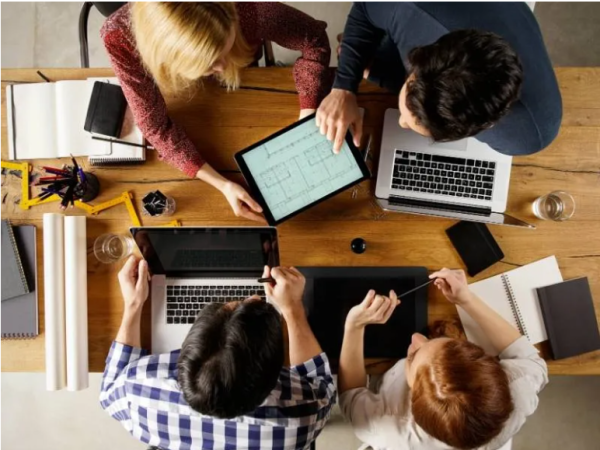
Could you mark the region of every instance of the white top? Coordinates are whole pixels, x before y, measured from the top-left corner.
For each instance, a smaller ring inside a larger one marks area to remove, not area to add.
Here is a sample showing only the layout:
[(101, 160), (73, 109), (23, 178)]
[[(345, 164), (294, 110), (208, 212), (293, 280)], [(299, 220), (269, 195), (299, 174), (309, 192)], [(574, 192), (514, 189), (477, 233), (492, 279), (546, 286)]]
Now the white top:
[[(406, 381), (405, 368), (405, 358), (384, 374), (376, 392), (365, 387), (348, 390), (340, 396), (340, 406), (344, 415), (352, 424), (357, 437), (377, 450), (445, 450), (453, 448), (430, 436), (416, 424), (410, 406), (410, 389)], [(514, 410), (501, 433), (482, 449), (489, 450), (496, 450), (512, 438), (520, 429), (528, 416), (536, 410), (538, 403), (538, 394), (548, 382), (548, 373), (546, 363), (539, 355), (537, 350), (524, 336), (513, 343), (500, 354), (501, 365), (507, 373), (514, 406)]]

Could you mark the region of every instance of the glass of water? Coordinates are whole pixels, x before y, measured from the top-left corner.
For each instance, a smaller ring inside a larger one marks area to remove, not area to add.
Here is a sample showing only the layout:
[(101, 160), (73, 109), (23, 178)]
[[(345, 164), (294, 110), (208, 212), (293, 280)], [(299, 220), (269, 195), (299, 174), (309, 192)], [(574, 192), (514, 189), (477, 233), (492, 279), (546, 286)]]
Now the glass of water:
[(129, 256), (133, 253), (134, 241), (132, 237), (123, 235), (111, 234), (103, 234), (96, 239), (94, 243), (94, 254), (99, 261), (105, 264), (111, 264)]
[(570, 219), (573, 215), (575, 211), (575, 202), (572, 196), (568, 193), (564, 191), (555, 191), (540, 197), (534, 201), (532, 209), (535, 216), (543, 220), (562, 221)]

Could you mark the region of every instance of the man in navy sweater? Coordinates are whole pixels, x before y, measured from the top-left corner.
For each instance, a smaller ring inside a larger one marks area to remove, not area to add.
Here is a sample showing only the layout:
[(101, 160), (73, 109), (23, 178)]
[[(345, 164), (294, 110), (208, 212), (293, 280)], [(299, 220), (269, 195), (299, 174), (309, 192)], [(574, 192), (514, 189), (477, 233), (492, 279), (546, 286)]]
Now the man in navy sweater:
[(355, 3), (349, 15), (343, 35), (338, 69), (333, 90), (322, 102), (317, 113), (317, 124), (330, 141), (334, 141), (334, 151), (339, 152), (346, 130), (350, 127), (358, 146), (362, 132), (362, 119), (358, 109), (356, 94), (360, 81), (364, 77), (399, 95), (400, 126), (411, 129), (436, 141), (450, 141), (472, 136), (504, 154), (523, 155), (535, 153), (547, 147), (557, 135), (562, 117), (562, 103), (557, 81), (546, 50), (539, 27), (529, 7), (524, 3), (491, 2), (487, 3), (428, 3)]

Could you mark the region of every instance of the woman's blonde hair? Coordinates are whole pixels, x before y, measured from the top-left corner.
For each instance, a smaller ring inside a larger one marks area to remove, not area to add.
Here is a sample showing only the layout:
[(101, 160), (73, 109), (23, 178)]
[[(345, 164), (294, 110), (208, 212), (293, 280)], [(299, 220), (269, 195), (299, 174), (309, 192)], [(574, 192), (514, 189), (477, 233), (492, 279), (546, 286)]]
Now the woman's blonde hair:
[(136, 46), (144, 65), (162, 91), (172, 94), (186, 92), (198, 86), (201, 77), (205, 76), (222, 53), (233, 29), (235, 33), (235, 41), (231, 50), (225, 57), (226, 67), (224, 71), (215, 75), (230, 89), (235, 89), (240, 83), (240, 69), (250, 64), (253, 59), (253, 52), (242, 36), (234, 3), (216, 2), (131, 2), (130, 6), (132, 30), (136, 42)]

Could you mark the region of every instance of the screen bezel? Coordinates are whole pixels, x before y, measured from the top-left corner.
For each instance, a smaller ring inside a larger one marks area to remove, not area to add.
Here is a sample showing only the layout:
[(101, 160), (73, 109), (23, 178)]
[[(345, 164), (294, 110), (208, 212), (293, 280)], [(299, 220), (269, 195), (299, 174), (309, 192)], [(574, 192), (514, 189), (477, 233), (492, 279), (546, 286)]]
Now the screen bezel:
[(171, 235), (183, 232), (193, 233), (195, 231), (215, 230), (216, 231), (224, 230), (226, 232), (230, 231), (257, 232), (264, 234), (268, 234), (272, 244), (268, 259), (268, 266), (273, 267), (280, 266), (279, 251), (279, 245), (277, 231), (275, 227), (131, 227), (130, 232), (141, 254), (148, 263), (151, 275), (166, 275), (167, 277), (190, 278), (219, 278), (226, 277), (247, 278), (260, 277), (264, 267), (257, 267), (255, 272), (249, 271), (239, 271), (227, 270), (222, 272), (214, 271), (208, 271), (204, 272), (199, 270), (189, 271), (166, 271), (155, 252), (152, 254), (143, 250), (139, 242), (139, 233), (143, 231), (151, 231), (157, 234)]
[(254, 197), (263, 209), (263, 213), (269, 225), (275, 226), (334, 196), (347, 189), (371, 177), (371, 174), (363, 158), (361, 151), (354, 145), (352, 136), (349, 131), (346, 133), (345, 140), (361, 172), (362, 176), (354, 181), (319, 199), (279, 219), (274, 218), (269, 207), (243, 157), (246, 154), (264, 144), (313, 119), (316, 115), (316, 112), (306, 117), (254, 144), (235, 154), (235, 160), (240, 170)]

